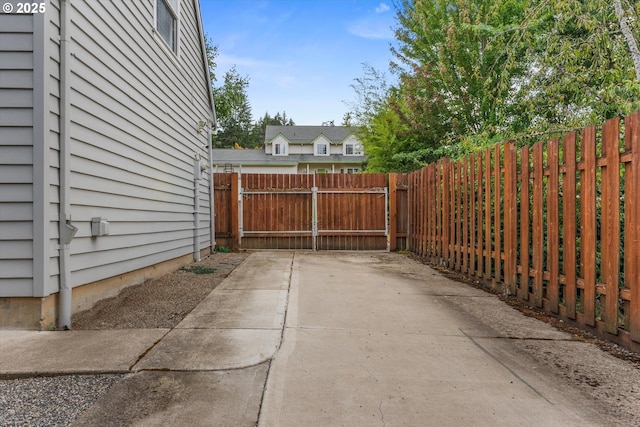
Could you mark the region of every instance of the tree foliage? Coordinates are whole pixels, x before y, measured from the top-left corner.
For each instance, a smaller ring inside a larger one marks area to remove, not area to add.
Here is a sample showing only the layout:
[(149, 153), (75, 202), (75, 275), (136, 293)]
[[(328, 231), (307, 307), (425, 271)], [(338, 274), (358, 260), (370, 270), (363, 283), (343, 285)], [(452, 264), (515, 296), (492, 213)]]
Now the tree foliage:
[(205, 50), (207, 61), (208, 71), (209, 69), (210, 81), (213, 86), (216, 81), (215, 68), (216, 70), (217, 65), (215, 61), (219, 54), (217, 45), (214, 45), (211, 39), (208, 35), (205, 35)]
[(396, 45), (391, 70), (398, 75), (398, 83), (391, 87), (384, 82), (383, 73), (364, 67), (364, 77), (355, 80), (353, 87), (358, 98), (352, 115), (362, 128), (361, 134), (371, 170), (402, 170), (418, 167), (441, 156), (455, 157), (506, 139), (533, 140), (529, 135), (577, 128), (640, 108), (640, 54), (637, 50), (640, 32), (639, 3), (622, 0), (403, 0), (397, 6)]
[(251, 135), (252, 121), (251, 108), (247, 94), (247, 90), (249, 83), (249, 78), (240, 76), (234, 66), (230, 70), (225, 73), (223, 86), (218, 87), (214, 87), (214, 98), (216, 105), (216, 110), (218, 117), (218, 123), (219, 129), (214, 139), (214, 146), (219, 147), (232, 147), (236, 145), (244, 146), (251, 145)]
[(275, 116), (271, 117), (268, 112), (253, 125), (252, 134), (253, 143), (250, 147), (255, 148), (262, 147), (265, 141), (266, 125), (292, 126), (296, 124), (291, 118), (287, 117), (286, 112), (281, 113), (277, 112)]
[(614, 6), (615, 0), (563, 0), (559, 1), (537, 1), (529, 9), (529, 17), (522, 25), (518, 43), (527, 47), (524, 59), (512, 55), (511, 62), (525, 62), (530, 72), (526, 79), (522, 81), (523, 106), (530, 116), (532, 130), (561, 131), (603, 121), (612, 117), (628, 113), (640, 107), (640, 82), (634, 70), (632, 53), (628, 41), (621, 30), (621, 22), (629, 23), (636, 40), (640, 34), (639, 9), (634, 10), (628, 3), (625, 8), (618, 2), (624, 15), (618, 20)]

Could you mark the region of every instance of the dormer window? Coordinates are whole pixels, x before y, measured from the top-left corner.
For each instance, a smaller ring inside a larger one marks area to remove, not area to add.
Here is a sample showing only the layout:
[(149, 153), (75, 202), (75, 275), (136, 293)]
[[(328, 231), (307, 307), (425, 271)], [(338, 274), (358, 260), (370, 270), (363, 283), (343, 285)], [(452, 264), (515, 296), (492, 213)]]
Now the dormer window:
[(286, 144), (280, 143), (274, 143), (273, 146), (273, 155), (286, 155)]
[(325, 142), (317, 142), (313, 145), (315, 145), (314, 155), (319, 156), (328, 156), (329, 154), (329, 144)]
[(345, 143), (344, 146), (344, 155), (351, 156), (349, 155), (357, 156), (362, 155), (362, 150), (360, 144), (356, 143)]

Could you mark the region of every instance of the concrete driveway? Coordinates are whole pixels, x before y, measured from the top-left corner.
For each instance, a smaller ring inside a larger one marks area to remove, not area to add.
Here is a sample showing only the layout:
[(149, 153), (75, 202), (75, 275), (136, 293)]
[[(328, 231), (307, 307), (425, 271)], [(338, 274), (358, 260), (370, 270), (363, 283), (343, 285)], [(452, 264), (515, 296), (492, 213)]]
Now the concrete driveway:
[(640, 417), (640, 372), (637, 368), (507, 306), (495, 296), (451, 280), (404, 255), (384, 252), (254, 252), (174, 329), (119, 331), (117, 340), (113, 331), (28, 333), (0, 331), (0, 375), (67, 374), (75, 372), (129, 373), (74, 422), (78, 426), (96, 425), (319, 426), (542, 426), (634, 425)]
[[(297, 253), (294, 258), (288, 308), (283, 341), (271, 367), (259, 421), (259, 426), (425, 426), (495, 425), (564, 426), (606, 425), (610, 422), (581, 395), (572, 391), (544, 372), (539, 365), (511, 345), (511, 340), (570, 341), (571, 337), (543, 323), (522, 316), (490, 294), (446, 279), (425, 266), (398, 255), (356, 253)], [(484, 306), (491, 311), (505, 311), (502, 321), (510, 322), (507, 331), (497, 330), (468, 314), (467, 306)], [(452, 299), (464, 305), (451, 304)]]

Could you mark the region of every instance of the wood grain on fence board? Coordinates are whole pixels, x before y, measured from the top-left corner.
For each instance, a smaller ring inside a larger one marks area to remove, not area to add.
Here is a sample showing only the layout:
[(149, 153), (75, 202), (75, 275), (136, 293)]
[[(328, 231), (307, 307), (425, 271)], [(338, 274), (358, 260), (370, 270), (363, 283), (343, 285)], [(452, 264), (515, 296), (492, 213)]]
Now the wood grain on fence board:
[(625, 165), (625, 206), (626, 210), (625, 217), (625, 276), (624, 287), (629, 290), (628, 310), (624, 310), (628, 318), (628, 326), (632, 340), (640, 343), (640, 219), (640, 197), (638, 193), (640, 189), (640, 112), (636, 112), (628, 117), (625, 123), (625, 150), (631, 153), (630, 162)]
[(607, 120), (602, 130), (603, 145), (603, 154), (607, 164), (602, 169), (602, 207), (601, 214), (602, 222), (601, 226), (602, 234), (602, 279), (604, 283), (605, 304), (604, 311), (604, 319), (607, 332), (617, 335), (618, 309), (619, 248), (620, 230), (620, 212), (619, 205), (620, 183), (620, 173), (619, 126), (619, 118)]
[(595, 320), (596, 254), (596, 137), (596, 129), (594, 125), (583, 130), (581, 138), (581, 156), (582, 168), (580, 181), (581, 221), (580, 231), (581, 255), (581, 269), (583, 281), (583, 301), (584, 323), (590, 326), (595, 326)]
[(519, 219), (520, 225), (520, 286), (518, 289), (518, 297), (522, 300), (528, 300), (529, 296), (530, 268), (530, 178), (529, 151), (529, 146), (523, 146), (520, 151), (521, 164), (520, 169), (520, 215)]
[(547, 182), (547, 266), (549, 273), (549, 280), (547, 286), (547, 297), (549, 301), (550, 309), (551, 313), (558, 313), (559, 309), (559, 234), (559, 206), (558, 202), (559, 192), (559, 142), (558, 138), (553, 138), (547, 142), (547, 160), (549, 175)]
[(534, 279), (533, 286), (534, 302), (537, 307), (542, 307), (543, 299), (543, 268), (544, 246), (543, 221), (544, 200), (543, 199), (543, 144), (539, 142), (533, 146), (533, 230), (533, 261)]
[(565, 284), (564, 295), (566, 314), (570, 319), (576, 319), (576, 279), (577, 275), (576, 254), (576, 241), (577, 237), (576, 230), (577, 219), (576, 210), (576, 132), (571, 132), (563, 137), (563, 164), (564, 172), (562, 184), (563, 228), (562, 249), (563, 247), (563, 267), (562, 272), (565, 277)]

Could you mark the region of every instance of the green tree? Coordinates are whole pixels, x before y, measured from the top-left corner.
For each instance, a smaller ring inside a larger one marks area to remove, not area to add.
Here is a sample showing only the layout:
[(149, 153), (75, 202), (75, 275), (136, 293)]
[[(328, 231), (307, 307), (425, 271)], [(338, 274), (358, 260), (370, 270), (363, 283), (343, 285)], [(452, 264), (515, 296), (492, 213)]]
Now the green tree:
[[(526, 127), (516, 114), (520, 104), (515, 102), (518, 94), (514, 88), (526, 69), (522, 64), (510, 63), (504, 53), (508, 42), (521, 21), (526, 7), (526, 2), (519, 0), (414, 0), (403, 0), (397, 12), (397, 27), (395, 32), (399, 47), (392, 49), (395, 59), (390, 68), (399, 76), (398, 86), (389, 87), (384, 80), (384, 74), (365, 65), (364, 76), (357, 79), (352, 87), (356, 91), (357, 99), (352, 110), (356, 123), (364, 127), (361, 136), (369, 162), (369, 169), (394, 167), (398, 170), (415, 169), (443, 155), (460, 155), (497, 139), (511, 126)], [(391, 156), (383, 161), (375, 158), (380, 155)], [(386, 145), (393, 140), (393, 150)], [(377, 132), (383, 132), (385, 136), (381, 137)]]
[(205, 51), (207, 59), (209, 73), (210, 75), (210, 81), (213, 87), (214, 83), (218, 80), (216, 78), (215, 71), (217, 65), (215, 61), (218, 56), (218, 46), (213, 44), (212, 40), (206, 33), (204, 37), (205, 41)]
[[(399, 47), (393, 50), (396, 60), (392, 66), (400, 75), (401, 95), (406, 98), (407, 120), (419, 123), (416, 129), (430, 146), (456, 144), (464, 137), (477, 136), (481, 141), (492, 138), (510, 128), (521, 128), (527, 124), (513, 119), (519, 112), (517, 81), (525, 74), (526, 68), (520, 62), (509, 62), (504, 50), (523, 19), (528, 1), (518, 0), (417, 0), (413, 2), (404, 0), (397, 14), (398, 26), (395, 32)], [(516, 55), (521, 46), (513, 48)]]
[(391, 68), (399, 77), (397, 86), (389, 87), (380, 79), (381, 73), (367, 69), (352, 87), (359, 97), (352, 112), (355, 122), (363, 128), (361, 134), (371, 168), (412, 168), (442, 156), (457, 157), (491, 144), (508, 139), (534, 141), (546, 134), (573, 129), (640, 109), (640, 3), (627, 0), (403, 0), (398, 6), (396, 35), (397, 43)]
[(222, 148), (230, 148), (237, 144), (241, 146), (252, 146), (252, 141), (251, 137), (252, 123), (251, 108), (247, 94), (247, 90), (249, 83), (249, 78), (240, 76), (234, 66), (230, 70), (225, 73), (223, 86), (218, 87), (214, 87), (214, 99), (218, 120), (218, 131), (214, 138), (213, 143), (215, 147)]
[(274, 117), (272, 117), (267, 113), (254, 124), (252, 131), (252, 135), (253, 145), (250, 147), (255, 148), (262, 147), (265, 140), (266, 126), (269, 125), (292, 126), (296, 124), (291, 118), (287, 118), (286, 112), (283, 111), (282, 116), (278, 111)]
[[(531, 123), (530, 131), (562, 131), (604, 121), (614, 116), (626, 114), (640, 107), (640, 59), (637, 50), (637, 40), (640, 33), (639, 6), (634, 10), (631, 4), (617, 0), (569, 0), (547, 1), (538, 0), (530, 5), (527, 15), (528, 19), (523, 22), (517, 43), (526, 47), (526, 58), (529, 74), (521, 83), (523, 109), (530, 115)], [(511, 62), (521, 61), (514, 52), (510, 52)]]

